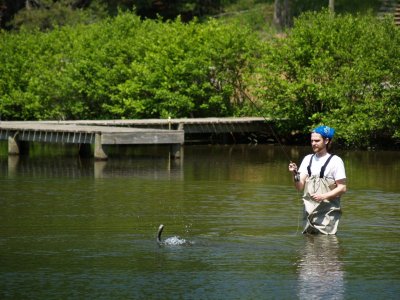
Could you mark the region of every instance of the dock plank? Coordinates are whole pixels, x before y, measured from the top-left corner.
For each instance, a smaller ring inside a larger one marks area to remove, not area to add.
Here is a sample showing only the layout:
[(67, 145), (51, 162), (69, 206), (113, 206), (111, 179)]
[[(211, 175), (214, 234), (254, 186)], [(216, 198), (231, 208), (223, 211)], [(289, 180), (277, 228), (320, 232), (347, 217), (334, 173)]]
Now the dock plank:
[(183, 130), (167, 130), (159, 129), (139, 128), (104, 126), (81, 125), (71, 124), (62, 124), (34, 122), (3, 122), (0, 123), (0, 139), (6, 140), (9, 136), (13, 136), (18, 133), (18, 140), (23, 141), (52, 142), (75, 143), (94, 143), (94, 134), (102, 134), (101, 144), (167, 144), (184, 143), (184, 134)]
[[(143, 128), (176, 129), (183, 128), (186, 134), (205, 134), (212, 133), (216, 134), (223, 133), (238, 133), (259, 131), (264, 128), (264, 131), (267, 127), (267, 122), (272, 122), (273, 120), (260, 117), (210, 117), (206, 118), (191, 118), (157, 119), (139, 119), (117, 120), (101, 120), (51, 121), (50, 122), (54, 124), (70, 124), (96, 126), (109, 126), (126, 127)], [(45, 123), (49, 123), (49, 121), (42, 121)]]

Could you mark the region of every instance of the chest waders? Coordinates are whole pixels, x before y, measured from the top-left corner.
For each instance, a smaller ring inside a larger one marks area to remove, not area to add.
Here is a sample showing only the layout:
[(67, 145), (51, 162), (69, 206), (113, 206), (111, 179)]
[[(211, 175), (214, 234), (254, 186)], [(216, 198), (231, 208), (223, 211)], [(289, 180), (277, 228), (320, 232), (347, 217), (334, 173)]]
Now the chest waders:
[(320, 202), (314, 201), (310, 196), (314, 194), (322, 194), (330, 191), (336, 187), (335, 179), (324, 177), (325, 170), (331, 159), (334, 155), (330, 156), (322, 167), (319, 176), (315, 175), (311, 175), (311, 166), (314, 155), (312, 154), (309, 165), (307, 168), (308, 172), (308, 176), (305, 183), (303, 198), (305, 207), (306, 223), (303, 233), (313, 233), (336, 234), (339, 221), (341, 214), (340, 201), (340, 197), (330, 200), (326, 199)]

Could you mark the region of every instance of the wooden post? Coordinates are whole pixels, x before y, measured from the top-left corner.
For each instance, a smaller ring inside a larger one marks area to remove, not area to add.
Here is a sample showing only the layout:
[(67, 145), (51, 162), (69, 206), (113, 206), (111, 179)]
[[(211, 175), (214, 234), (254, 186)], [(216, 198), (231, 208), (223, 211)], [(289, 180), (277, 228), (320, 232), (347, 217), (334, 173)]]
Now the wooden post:
[[(170, 147), (170, 157), (178, 159), (179, 158), (183, 158), (183, 145), (181, 144), (172, 144)], [(184, 130), (184, 123), (179, 123), (177, 130)]]
[(170, 148), (170, 157), (175, 159), (182, 158), (183, 156), (183, 146), (180, 144), (172, 144)]
[(17, 132), (13, 135), (15, 136), (9, 136), (8, 139), (8, 154), (11, 155), (18, 155), (25, 154), (29, 152), (29, 143), (27, 142), (22, 141), (18, 141), (18, 132)]
[(9, 136), (8, 139), (8, 154), (11, 155), (19, 155), (20, 153), (20, 149), (18, 141), (16, 139), (16, 135), (14, 135), (14, 137)]
[(94, 156), (95, 159), (98, 160), (107, 160), (108, 158), (106, 154), (103, 149), (101, 139), (102, 139), (101, 134), (102, 133), (96, 133), (95, 136)]

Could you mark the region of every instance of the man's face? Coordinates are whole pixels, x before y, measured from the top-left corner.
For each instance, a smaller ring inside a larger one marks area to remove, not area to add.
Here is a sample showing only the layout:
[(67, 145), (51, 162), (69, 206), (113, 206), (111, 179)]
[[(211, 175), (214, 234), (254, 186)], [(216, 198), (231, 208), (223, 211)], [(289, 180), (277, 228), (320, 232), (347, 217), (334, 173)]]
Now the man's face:
[(311, 143), (312, 149), (314, 153), (319, 153), (322, 151), (326, 150), (326, 145), (327, 139), (324, 139), (320, 134), (316, 133), (312, 133), (311, 136)]

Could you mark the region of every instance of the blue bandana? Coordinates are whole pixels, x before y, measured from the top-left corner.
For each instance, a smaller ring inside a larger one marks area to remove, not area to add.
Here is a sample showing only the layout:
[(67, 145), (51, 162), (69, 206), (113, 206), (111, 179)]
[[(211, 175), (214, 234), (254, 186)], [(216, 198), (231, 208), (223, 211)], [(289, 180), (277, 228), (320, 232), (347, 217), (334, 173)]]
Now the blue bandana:
[(312, 131), (313, 133), (317, 133), (321, 135), (322, 137), (332, 139), (334, 135), (335, 131), (334, 129), (327, 126), (319, 126)]

